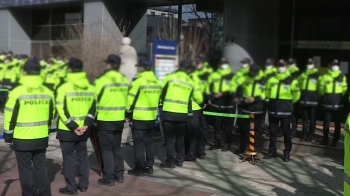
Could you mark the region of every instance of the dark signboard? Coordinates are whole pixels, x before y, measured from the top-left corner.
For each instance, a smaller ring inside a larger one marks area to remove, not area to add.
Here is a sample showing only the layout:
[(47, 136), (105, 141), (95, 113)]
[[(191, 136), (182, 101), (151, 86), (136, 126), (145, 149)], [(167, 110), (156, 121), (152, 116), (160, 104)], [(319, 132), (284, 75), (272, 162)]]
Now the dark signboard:
[(82, 0), (0, 0), (0, 7), (10, 7), (23, 6), (36, 5), (45, 4), (56, 3), (69, 2), (73, 2), (84, 1)]

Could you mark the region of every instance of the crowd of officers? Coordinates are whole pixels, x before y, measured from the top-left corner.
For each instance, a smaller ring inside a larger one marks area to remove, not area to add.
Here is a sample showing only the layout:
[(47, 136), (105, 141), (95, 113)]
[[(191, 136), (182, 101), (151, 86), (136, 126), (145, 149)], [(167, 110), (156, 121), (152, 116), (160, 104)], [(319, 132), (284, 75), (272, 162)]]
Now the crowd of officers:
[[(77, 191), (86, 192), (89, 186), (89, 166), (87, 148), (87, 141), (92, 133), (97, 133), (102, 162), (102, 177), (97, 184), (109, 186), (124, 182), (124, 164), (121, 145), (122, 134), (125, 122), (129, 122), (132, 132), (135, 154), (135, 165), (128, 175), (141, 176), (153, 174), (154, 156), (153, 131), (160, 104), (162, 109), (162, 124), (166, 146), (166, 159), (159, 166), (163, 168), (174, 168), (183, 165), (184, 161), (193, 161), (206, 158), (205, 147), (207, 143), (207, 118), (203, 114), (203, 110), (213, 111), (219, 114), (215, 119), (214, 128), (214, 143), (209, 150), (220, 149), (224, 151), (230, 150), (234, 119), (224, 114), (254, 114), (256, 148), (259, 149), (259, 137), (263, 132), (262, 126), (265, 122), (265, 116), (267, 112), (270, 129), (270, 141), (269, 152), (264, 159), (276, 158), (276, 137), (283, 133), (285, 145), (283, 161), (289, 162), (292, 145), (291, 139), (296, 131), (296, 119), (293, 114), (295, 103), (302, 105), (303, 123), (303, 132), (302, 141), (311, 141), (315, 130), (315, 109), (318, 104), (322, 104), (325, 110), (323, 145), (328, 144), (328, 135), (331, 118), (342, 111), (345, 93), (347, 89), (346, 78), (339, 69), (339, 63), (336, 59), (330, 63), (328, 72), (320, 77), (313, 58), (308, 60), (306, 71), (300, 74), (295, 59), (279, 60), (276, 64), (273, 59), (268, 59), (265, 66), (261, 67), (250, 62), (248, 58), (243, 59), (241, 68), (234, 74), (227, 60), (222, 58), (217, 69), (213, 72), (206, 57), (201, 55), (195, 60), (184, 60), (180, 62), (175, 72), (168, 74), (161, 83), (153, 72), (151, 63), (146, 60), (140, 60), (137, 65), (138, 73), (131, 83), (118, 71), (122, 60), (118, 55), (111, 54), (104, 61), (104, 72), (91, 84), (83, 70), (84, 64), (79, 58), (61, 59), (52, 57), (45, 61), (23, 55), (15, 56), (10, 52), (1, 54), (1, 97), (4, 104), (4, 141), (15, 150), (18, 164), (22, 195), (51, 195), (45, 162), (46, 149), (48, 145), (49, 130), (54, 118), (58, 116), (56, 136), (60, 143), (63, 159), (63, 172), (67, 186), (58, 191), (63, 194), (76, 195)], [(237, 124), (241, 139), (240, 147), (235, 153), (244, 153), (247, 147), (250, 119), (238, 119)], [(32, 164), (39, 177), (37, 193), (32, 191)], [(340, 122), (337, 117), (332, 145), (336, 147), (340, 134)], [(80, 164), (78, 182), (76, 181), (75, 164), (75, 153)], [(221, 128), (225, 131), (225, 138), (221, 141)], [(292, 131), (290, 127), (291, 118), (294, 125)]]

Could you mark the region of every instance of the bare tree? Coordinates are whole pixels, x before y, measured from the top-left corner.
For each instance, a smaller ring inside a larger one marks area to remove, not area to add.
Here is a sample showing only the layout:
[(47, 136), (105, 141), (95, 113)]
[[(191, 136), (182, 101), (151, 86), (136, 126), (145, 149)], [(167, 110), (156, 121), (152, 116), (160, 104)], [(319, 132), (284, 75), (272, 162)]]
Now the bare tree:
[[(183, 24), (182, 31), (182, 39), (180, 40), (179, 47), (180, 47), (179, 60), (186, 59), (193, 59), (201, 53), (203, 52), (203, 35), (201, 32), (199, 27), (195, 24), (190, 24), (186, 26)], [(178, 33), (177, 29), (178, 27), (178, 23), (184, 21), (180, 21), (176, 18), (172, 17), (173, 11), (169, 6), (168, 13), (165, 15), (159, 16), (159, 20), (156, 20), (154, 25), (155, 29), (155, 34), (154, 32), (153, 38), (165, 40), (177, 41)]]
[(61, 47), (57, 55), (68, 58), (71, 57), (76, 57), (81, 59), (84, 63), (84, 68), (87, 73), (89, 79), (92, 81), (99, 75), (103, 72), (103, 62), (102, 60), (106, 58), (108, 54), (113, 53), (118, 54), (121, 44), (121, 40), (127, 31), (129, 27), (130, 23), (121, 20), (121, 22), (117, 25), (120, 31), (121, 32), (116, 32), (115, 25), (115, 20), (111, 20), (111, 24), (103, 26), (103, 35), (97, 34), (101, 29), (101, 24), (88, 24), (89, 31), (83, 31), (83, 28), (87, 28), (87, 26), (79, 25), (72, 25), (63, 32), (61, 37), (58, 41)]
[(193, 20), (197, 23), (199, 23), (203, 30), (205, 39), (204, 40), (205, 42), (206, 52), (212, 52), (216, 47), (219, 42), (222, 38), (223, 37), (223, 33), (219, 31), (219, 28), (221, 23), (223, 19), (223, 14), (215, 13), (201, 12), (197, 11), (196, 6), (197, 5), (192, 4), (190, 5), (186, 5), (185, 8), (186, 13), (191, 15), (194, 19), (191, 20)]

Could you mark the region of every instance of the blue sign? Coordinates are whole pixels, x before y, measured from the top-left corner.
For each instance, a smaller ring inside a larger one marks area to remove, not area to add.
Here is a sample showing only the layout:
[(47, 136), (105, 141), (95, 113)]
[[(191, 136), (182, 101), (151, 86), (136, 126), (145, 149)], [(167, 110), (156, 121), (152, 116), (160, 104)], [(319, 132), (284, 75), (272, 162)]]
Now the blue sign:
[(161, 81), (164, 79), (165, 75), (174, 71), (175, 71), (177, 60), (177, 42), (173, 41), (163, 40), (154, 40), (153, 43), (153, 53), (152, 60), (156, 77)]
[(154, 40), (153, 43), (153, 54), (156, 55), (158, 54), (163, 55), (177, 55), (177, 42), (173, 41), (163, 40)]

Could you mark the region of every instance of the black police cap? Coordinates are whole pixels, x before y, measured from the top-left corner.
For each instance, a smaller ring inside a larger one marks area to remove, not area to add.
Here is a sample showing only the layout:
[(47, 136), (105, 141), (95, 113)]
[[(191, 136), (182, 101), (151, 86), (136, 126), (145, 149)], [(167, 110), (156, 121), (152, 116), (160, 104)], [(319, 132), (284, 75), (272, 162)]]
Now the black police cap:
[(137, 63), (136, 67), (143, 67), (147, 69), (151, 68), (152, 67), (152, 63), (148, 60), (144, 59), (140, 59), (142, 60), (139, 60), (138, 65)]
[(107, 59), (106, 59), (103, 61), (109, 64), (118, 65), (122, 64), (121, 63), (121, 58), (117, 55), (113, 54), (109, 54), (111, 55), (108, 55)]
[(180, 62), (180, 66), (178, 66), (182, 69), (191, 69), (193, 66), (193, 61), (191, 60), (184, 60)]
[(28, 74), (40, 74), (41, 68), (41, 67), (38, 61), (36, 60), (30, 60), (26, 61), (26, 62), (23, 67), (23, 70)]
[(260, 66), (256, 64), (254, 64), (250, 66), (250, 70), (248, 71), (253, 72), (255, 73), (260, 71)]
[(83, 63), (80, 59), (73, 57), (71, 59), (70, 57), (68, 64), (68, 68), (69, 68), (74, 71), (78, 71), (83, 69)]

